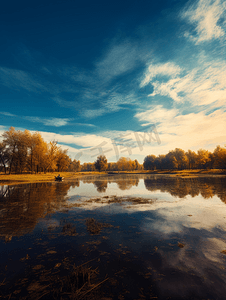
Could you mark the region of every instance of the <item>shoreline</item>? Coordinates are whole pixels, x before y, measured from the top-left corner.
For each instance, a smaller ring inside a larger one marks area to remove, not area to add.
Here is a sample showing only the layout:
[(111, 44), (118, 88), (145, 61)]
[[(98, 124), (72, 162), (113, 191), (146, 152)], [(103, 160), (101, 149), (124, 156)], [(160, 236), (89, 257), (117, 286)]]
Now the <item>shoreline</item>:
[[(113, 171), (95, 172), (97, 171), (89, 172), (61, 172), (60, 175), (66, 179), (75, 179), (86, 176), (91, 176), (118, 175), (123, 174), (138, 175), (142, 174), (153, 175), (168, 175), (178, 177), (196, 177), (206, 175), (226, 176), (226, 170), (212, 169), (210, 170), (163, 170), (165, 171), (157, 170), (152, 171), (150, 170), (124, 171)], [(60, 173), (58, 172), (49, 173), (31, 174), (0, 174), (0, 185), (13, 185), (30, 183), (47, 182), (51, 182), (55, 181), (55, 177)]]
[[(53, 173), (25, 174), (0, 174), (0, 186), (3, 185), (11, 185), (26, 184), (30, 183), (51, 182), (55, 182), (55, 178), (59, 173), (59, 172), (51, 172)], [(98, 172), (60, 172), (61, 176), (65, 179), (74, 179), (85, 176), (90, 175), (97, 175), (100, 173)], [(107, 175), (106, 171), (104, 175)], [(103, 174), (103, 171), (102, 173), (99, 174)]]

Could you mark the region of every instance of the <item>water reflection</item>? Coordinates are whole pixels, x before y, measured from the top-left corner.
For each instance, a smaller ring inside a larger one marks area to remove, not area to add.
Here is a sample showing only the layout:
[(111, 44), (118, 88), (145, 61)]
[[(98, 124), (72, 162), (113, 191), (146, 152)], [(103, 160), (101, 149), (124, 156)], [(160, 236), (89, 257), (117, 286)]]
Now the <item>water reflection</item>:
[(154, 176), (156, 177), (144, 179), (144, 183), (147, 190), (152, 191), (160, 190), (161, 192), (165, 192), (169, 193), (173, 196), (177, 197), (182, 198), (188, 195), (190, 195), (193, 197), (197, 196), (201, 194), (203, 198), (211, 198), (216, 194), (222, 201), (226, 203), (226, 188), (225, 190), (226, 182), (226, 177), (215, 177), (211, 176), (207, 177), (187, 178), (165, 177), (160, 177)]
[(71, 184), (35, 183), (33, 184), (15, 186), (3, 186), (1, 190), (0, 201), (0, 237), (5, 238), (5, 241), (10, 241), (13, 236), (19, 236), (32, 231), (40, 218), (55, 211), (60, 208), (66, 197)]
[[(147, 175), (106, 176), (90, 177), (57, 183), (42, 183), (14, 186), (2, 186), (0, 190), (0, 235), (6, 243), (0, 241), (0, 284), (6, 279), (5, 295), (7, 299), (16, 293), (17, 299), (31, 299), (33, 295), (27, 295), (35, 285), (41, 287), (53, 281), (52, 275), (59, 277), (66, 275), (71, 266), (91, 262), (93, 269), (99, 268), (99, 282), (105, 281), (107, 273), (109, 278), (102, 286), (106, 297), (110, 299), (224, 299), (226, 291), (226, 257), (222, 251), (226, 250), (225, 231), (226, 233), (225, 178), (221, 177), (183, 178)], [(94, 218), (103, 227), (94, 235), (87, 231), (87, 218)], [(179, 248), (178, 243), (182, 243), (185, 247)]]
[(126, 180), (124, 180), (122, 179), (117, 181), (118, 188), (121, 190), (128, 190), (132, 188), (134, 186), (138, 186), (139, 182), (139, 178), (130, 178)]
[(96, 177), (90, 176), (86, 178), (81, 180), (84, 184), (89, 184), (93, 183), (97, 191), (101, 193), (108, 192), (108, 188), (110, 183), (116, 183), (118, 188), (122, 191), (129, 190), (134, 187), (138, 187), (140, 181), (144, 182), (144, 185), (147, 190), (152, 192), (159, 191), (164, 193), (168, 193), (175, 197), (183, 198), (190, 194), (193, 197), (200, 195), (206, 199), (211, 198), (216, 195), (224, 202), (226, 203), (226, 177), (217, 177), (211, 176), (186, 178), (165, 176), (159, 175), (125, 175), (103, 176)]
[[(200, 195), (205, 199), (213, 198), (216, 195), (222, 202), (226, 203), (226, 177), (213, 177), (183, 178), (149, 175), (117, 175), (113, 176), (91, 176), (67, 182), (60, 183), (38, 183), (14, 186), (1, 186), (0, 191), (0, 236), (9, 242), (13, 236), (19, 236), (32, 231), (40, 218), (58, 210), (65, 206), (66, 200), (71, 199), (72, 203), (76, 198), (77, 205), (86, 209), (93, 209), (111, 204), (118, 203), (131, 202), (134, 210), (141, 211), (149, 209), (159, 210), (163, 208), (162, 217), (165, 213), (164, 209), (170, 206), (166, 202), (167, 198), (167, 194), (172, 197), (170, 207), (177, 205), (178, 216), (171, 213), (170, 216), (167, 210), (166, 220), (160, 225), (156, 222), (154, 226), (160, 228), (164, 231), (163, 227), (167, 228), (172, 227), (167, 223), (173, 218), (178, 218), (178, 221), (184, 217), (182, 212), (176, 202), (174, 203), (175, 197), (183, 198), (188, 195), (193, 198)], [(89, 198), (95, 197), (95, 189), (97, 193), (102, 194), (103, 198), (94, 200)], [(188, 198), (182, 205), (184, 208), (190, 205), (192, 208), (192, 203)], [(145, 197), (149, 201), (143, 200), (139, 199), (140, 196)], [(193, 215), (193, 222), (195, 213), (193, 209), (189, 214)], [(161, 202), (161, 193), (163, 193), (164, 201)], [(115, 204), (115, 208), (119, 212), (119, 207)], [(211, 220), (208, 212), (205, 212), (209, 219)], [(130, 200), (128, 197), (137, 197)], [(202, 220), (206, 220), (205, 215)], [(168, 232), (169, 228), (164, 230)], [(151, 209), (150, 205), (154, 206)]]
[(129, 174), (130, 175), (121, 175), (101, 176), (88, 176), (85, 178), (80, 180), (84, 183), (92, 183), (97, 187), (97, 191), (101, 193), (106, 191), (109, 183), (116, 183), (119, 189), (122, 190), (128, 190), (132, 188), (134, 186), (138, 186), (139, 182), (139, 181), (144, 179), (144, 176), (140, 174), (133, 175)]
[(104, 181), (94, 181), (93, 183), (95, 187), (96, 187), (98, 192), (101, 193), (105, 192), (107, 188), (107, 184), (108, 184), (107, 180), (102, 180)]

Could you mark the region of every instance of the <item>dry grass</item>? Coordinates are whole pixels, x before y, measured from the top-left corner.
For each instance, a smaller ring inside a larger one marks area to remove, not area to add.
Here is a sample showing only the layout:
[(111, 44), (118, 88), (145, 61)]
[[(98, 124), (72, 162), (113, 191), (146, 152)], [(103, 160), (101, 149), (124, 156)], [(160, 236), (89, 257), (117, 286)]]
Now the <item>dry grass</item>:
[[(59, 173), (59, 172), (51, 172), (53, 173), (49, 173), (29, 174), (9, 174), (5, 175), (4, 173), (0, 173), (0, 185), (5, 185), (3, 184), (12, 185), (24, 183), (28, 183), (43, 182), (55, 181), (55, 175), (56, 177)], [(72, 179), (77, 178), (81, 176), (106, 174), (108, 173), (90, 172), (60, 172), (60, 174), (60, 175), (66, 179)]]
[(48, 297), (48, 299), (98, 299), (98, 293), (92, 293), (99, 288), (101, 284), (107, 280), (108, 278), (101, 282), (97, 283), (95, 282), (96, 276), (98, 273), (97, 269), (93, 269), (87, 266), (82, 265), (74, 268), (70, 275), (62, 277), (56, 277), (52, 276), (51, 283), (48, 284), (48, 279), (46, 285), (41, 282), (33, 282), (28, 286), (27, 290), (29, 294), (28, 298), (32, 297), (34, 299), (40, 299)]
[(157, 170), (153, 171), (149, 171), (150, 174), (168, 174), (178, 176), (190, 176), (207, 175), (226, 175), (226, 171), (225, 170), (217, 169), (196, 169), (194, 170), (162, 170), (164, 171)]
[[(106, 282), (109, 278), (105, 277), (105, 279), (101, 281), (97, 282), (98, 268), (92, 268), (87, 265), (98, 258), (94, 258), (76, 267), (74, 264), (72, 271), (68, 275), (60, 276), (55, 269), (61, 267), (61, 262), (55, 265), (54, 269), (50, 270), (45, 270), (45, 265), (37, 265), (32, 268), (38, 274), (40, 274), (39, 278), (34, 278), (30, 281), (27, 277), (17, 281), (17, 285), (10, 288), (11, 289), (4, 292), (8, 294), (3, 294), (3, 289), (0, 293), (0, 299), (18, 299), (20, 300), (37, 299), (35, 300), (44, 299), (52, 300), (59, 299), (77, 300), (84, 299), (82, 300), (95, 299), (97, 300), (102, 299), (102, 293), (100, 289), (104, 282)], [(0, 286), (4, 286), (6, 284), (4, 278), (3, 282), (0, 282)]]
[(192, 170), (143, 170), (125, 171), (111, 171), (107, 173), (112, 174), (168, 174), (178, 176), (189, 176), (207, 174), (218, 175), (226, 175), (226, 170), (216, 169), (196, 169)]

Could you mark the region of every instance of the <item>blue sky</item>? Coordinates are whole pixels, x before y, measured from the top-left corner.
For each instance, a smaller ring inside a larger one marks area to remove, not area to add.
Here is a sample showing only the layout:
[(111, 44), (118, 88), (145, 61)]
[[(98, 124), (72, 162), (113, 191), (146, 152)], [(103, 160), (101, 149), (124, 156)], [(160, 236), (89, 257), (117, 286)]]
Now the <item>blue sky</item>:
[[(106, 155), (109, 161), (115, 161), (121, 156), (136, 158), (142, 163), (145, 156), (149, 154), (164, 154), (177, 147), (187, 150), (197, 150), (201, 148), (212, 150), (218, 145), (225, 146), (226, 139), (226, 1), (220, 0), (176, 1), (172, 0), (162, 1), (60, 1), (25, 1), (6, 1), (1, 4), (0, 19), (0, 92), (1, 98), (0, 121), (0, 134), (11, 126), (21, 130), (39, 131), (46, 141), (57, 140), (63, 149), (67, 149), (70, 156), (81, 161), (94, 161), (101, 150)], [(152, 132), (152, 138), (143, 139), (145, 135), (145, 128), (151, 127), (154, 123), (160, 140), (156, 140), (156, 133)]]

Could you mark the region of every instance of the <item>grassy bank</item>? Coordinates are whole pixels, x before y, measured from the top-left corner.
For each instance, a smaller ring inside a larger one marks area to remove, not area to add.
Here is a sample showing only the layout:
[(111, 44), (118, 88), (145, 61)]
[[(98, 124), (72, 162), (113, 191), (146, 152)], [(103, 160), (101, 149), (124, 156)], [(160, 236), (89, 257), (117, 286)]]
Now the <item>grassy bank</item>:
[[(46, 182), (54, 181), (56, 176), (59, 174), (59, 172), (52, 172), (54, 173), (26, 174), (8, 174), (6, 175), (2, 173), (0, 175), (0, 185), (6, 185), (4, 184), (11, 185), (25, 183)], [(100, 172), (102, 173), (96, 172), (60, 172), (60, 175), (66, 179), (71, 179), (86, 175), (107, 174), (106, 172)]]
[(178, 176), (182, 176), (205, 175), (226, 175), (226, 170), (212, 169), (210, 170), (199, 169), (195, 170), (144, 170), (126, 171), (119, 171), (107, 172), (110, 174), (166, 174)]
[(215, 169), (196, 169), (194, 170), (169, 170), (159, 171), (161, 170), (155, 171), (149, 171), (149, 174), (168, 174), (178, 176), (191, 176), (208, 175), (226, 175), (226, 171), (225, 170)]
[[(153, 171), (147, 170), (125, 171), (105, 172), (61, 172), (60, 175), (66, 179), (74, 179), (82, 176), (93, 175), (104, 175), (108, 174), (112, 175), (121, 174), (168, 174), (171, 176), (176, 176), (187, 177), (203, 175), (226, 175), (226, 171), (221, 170), (217, 169), (213, 169), (211, 170), (166, 170), (162, 171), (158, 170)], [(46, 182), (50, 182), (55, 180), (55, 176), (59, 174), (57, 171), (52, 173), (48, 173), (44, 174), (45, 173), (35, 174), (9, 174), (5, 175), (4, 173), (0, 173), (0, 185), (6, 185), (4, 184), (11, 185), (25, 183)]]

